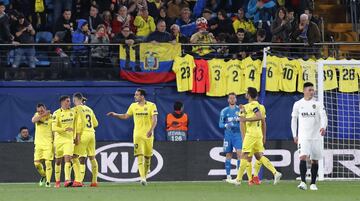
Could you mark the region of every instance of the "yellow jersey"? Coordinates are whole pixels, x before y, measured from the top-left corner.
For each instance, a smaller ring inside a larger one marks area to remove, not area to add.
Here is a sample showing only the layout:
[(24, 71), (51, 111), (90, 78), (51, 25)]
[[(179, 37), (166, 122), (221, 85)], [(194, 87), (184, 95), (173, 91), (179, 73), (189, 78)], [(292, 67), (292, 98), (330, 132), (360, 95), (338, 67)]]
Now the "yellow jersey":
[(266, 59), (266, 91), (270, 91), (275, 92), (279, 91), (280, 86), (281, 70), (281, 65), (280, 58), (275, 56), (270, 56), (268, 55)]
[(92, 109), (89, 107), (85, 105), (79, 105), (75, 107), (74, 108), (76, 112), (76, 118), (77, 122), (76, 127), (76, 133), (91, 132), (95, 132), (95, 128), (98, 126), (98, 122), (96, 117)]
[[(76, 135), (75, 136), (75, 126), (76, 122), (75, 119), (76, 113), (74, 109), (72, 108), (64, 110), (60, 108), (53, 113), (52, 120), (52, 131), (55, 132), (54, 143), (62, 143), (73, 142), (74, 139)], [(74, 131), (65, 131), (66, 128), (72, 128)]]
[[(251, 118), (256, 116), (255, 113), (259, 111), (260, 111), (263, 118), (266, 118), (266, 111), (264, 106), (262, 105), (257, 101), (253, 101), (246, 104), (244, 106), (244, 111), (242, 111), (240, 112), (240, 116), (247, 118)], [(263, 137), (262, 128), (262, 124), (260, 119), (259, 121), (247, 122), (246, 123), (246, 132), (245, 136), (249, 136), (261, 138)]]
[[(146, 101), (144, 105), (139, 105), (139, 103), (132, 103), (129, 107), (126, 113), (130, 116), (133, 116), (134, 124), (133, 137), (136, 138), (146, 138), (147, 140), (147, 134), (150, 129), (151, 129), (152, 125), (152, 119), (153, 115), (157, 115), (158, 113), (156, 105), (152, 102)], [(153, 140), (154, 136), (154, 135), (150, 136)]]
[[(324, 90), (332, 90), (338, 88), (338, 83), (336, 71), (337, 66), (333, 65), (324, 65), (323, 68), (324, 77), (323, 82), (324, 86)], [(335, 60), (335, 58), (331, 57), (330, 57), (325, 60)], [(317, 61), (321, 61), (324, 59), (320, 59)]]
[(242, 67), (241, 62), (242, 61), (233, 59), (226, 62), (225, 61), (226, 71), (226, 75), (227, 87), (226, 94), (232, 93), (232, 92), (238, 95), (240, 94), (244, 94), (245, 92), (245, 88), (244, 84), (245, 84), (242, 74), (243, 74), (243, 70)]
[[(52, 120), (52, 116), (50, 113), (49, 116), (41, 118), (38, 122), (35, 122), (35, 137), (34, 144), (38, 146), (48, 146), (50, 143), (50, 146), (53, 142), (52, 125), (51, 126)], [(35, 112), (34, 117), (39, 116), (39, 114)]]
[(313, 83), (316, 90), (317, 76), (317, 63), (313, 60), (310, 59), (306, 61), (302, 60), (304, 59), (299, 59), (299, 60), (301, 67), (301, 72), (299, 76), (298, 83), (298, 92), (303, 92), (303, 87), (304, 83), (309, 82)]
[(261, 61), (258, 59), (254, 61), (251, 57), (248, 57), (243, 60), (242, 61), (243, 68), (246, 70), (244, 71), (245, 77), (245, 89), (247, 90), (248, 87), (253, 87), (257, 89), (258, 92), (260, 89), (261, 72), (262, 70)]
[(193, 71), (195, 67), (194, 57), (190, 55), (187, 54), (187, 55), (183, 57), (178, 57), (180, 56), (175, 57), (172, 70), (176, 75), (176, 79), (178, 92), (182, 92), (192, 90), (193, 84)]
[(340, 73), (339, 76), (339, 91), (342, 92), (355, 92), (359, 91), (359, 82), (358, 80), (360, 75), (360, 71), (358, 67), (348, 66), (339, 66), (338, 69)]
[(216, 97), (225, 96), (226, 94), (227, 89), (226, 82), (227, 82), (226, 77), (226, 65), (224, 60), (220, 59), (212, 59), (208, 61), (209, 74), (210, 88), (208, 92), (205, 94), (208, 96), (218, 96)]
[(289, 60), (286, 58), (282, 58), (281, 60), (281, 64), (282, 72), (280, 82), (280, 90), (287, 92), (295, 92), (296, 90), (297, 76), (301, 73), (301, 69), (300, 62), (297, 60)]

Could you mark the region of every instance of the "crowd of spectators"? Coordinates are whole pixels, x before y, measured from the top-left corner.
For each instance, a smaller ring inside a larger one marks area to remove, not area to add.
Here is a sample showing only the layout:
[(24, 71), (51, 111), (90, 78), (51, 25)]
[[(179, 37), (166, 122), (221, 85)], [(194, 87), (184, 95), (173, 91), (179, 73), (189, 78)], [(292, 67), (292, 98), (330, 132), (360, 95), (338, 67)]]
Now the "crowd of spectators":
[[(131, 45), (141, 42), (206, 43), (244, 43), (253, 42), (257, 43), (268, 42), (280, 43), (285, 42), (304, 42), (310, 44), (320, 42), (319, 20), (312, 15), (314, 7), (313, 0), (73, 0), (0, 0), (0, 43), (34, 43), (35, 35), (40, 32), (52, 32), (52, 43), (78, 43), (83, 44), (90, 43), (97, 44), (120, 43)], [(104, 62), (112, 49), (106, 46), (97, 47), (81, 46), (69, 47), (71, 61), (76, 66), (82, 66), (87, 65), (83, 58), (88, 54), (97, 62)], [(189, 50), (196, 54), (202, 56), (215, 53), (219, 53), (242, 57), (249, 55), (252, 50), (244, 47), (224, 47), (194, 46)], [(15, 68), (19, 66), (20, 58), (27, 58), (29, 67), (35, 67), (35, 49), (31, 46), (16, 48), (14, 61), (11, 66)], [(60, 48), (56, 48), (56, 52), (60, 55), (67, 55)]]

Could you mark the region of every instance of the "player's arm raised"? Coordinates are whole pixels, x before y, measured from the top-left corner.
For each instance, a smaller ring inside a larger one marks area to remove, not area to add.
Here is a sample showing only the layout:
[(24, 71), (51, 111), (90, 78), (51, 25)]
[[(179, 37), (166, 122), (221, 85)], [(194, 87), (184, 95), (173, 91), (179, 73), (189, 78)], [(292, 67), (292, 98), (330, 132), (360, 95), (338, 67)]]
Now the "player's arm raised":
[(291, 116), (292, 116), (291, 123), (291, 128), (294, 141), (297, 145), (298, 142), (297, 131), (297, 128), (298, 124), (297, 124), (299, 112), (298, 111), (298, 107), (296, 102), (293, 107), (292, 113)]
[(119, 114), (114, 112), (111, 112), (107, 113), (107, 116), (113, 117), (124, 120), (129, 118), (130, 116), (127, 114)]
[(43, 115), (35, 114), (32, 118), (32, 123), (34, 123), (38, 122), (44, 117), (50, 114), (50, 111), (48, 110), (47, 109)]

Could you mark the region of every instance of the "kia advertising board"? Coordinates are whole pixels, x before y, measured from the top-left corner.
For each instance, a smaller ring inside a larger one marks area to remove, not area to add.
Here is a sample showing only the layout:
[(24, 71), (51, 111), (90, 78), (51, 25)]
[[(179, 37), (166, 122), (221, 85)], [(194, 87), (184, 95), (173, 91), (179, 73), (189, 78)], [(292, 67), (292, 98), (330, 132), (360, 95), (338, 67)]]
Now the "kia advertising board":
[[(192, 141), (190, 142), (155, 142), (151, 166), (151, 171), (149, 174), (149, 181), (186, 181), (219, 180), (225, 178), (224, 162), (225, 157), (222, 151), (222, 141), (199, 142)], [(133, 144), (128, 142), (99, 142), (97, 145), (96, 156), (99, 166), (99, 172), (98, 177), (99, 181), (120, 182), (130, 182), (139, 180), (137, 160), (133, 155)], [(0, 182), (37, 182), (39, 178), (33, 165), (33, 144), (23, 143), (2, 143), (0, 146), (0, 156), (1, 160), (0, 171)], [(292, 141), (270, 141), (266, 143), (266, 149), (265, 154), (279, 171), (283, 173), (283, 179), (295, 179), (299, 173), (298, 164), (299, 162), (296, 147)], [(324, 174), (331, 174), (339, 168), (340, 168), (349, 175), (354, 175), (360, 178), (360, 150), (340, 149), (324, 150)], [(85, 181), (90, 181), (91, 175), (91, 169), (90, 162), (87, 160), (87, 169)], [(231, 174), (236, 175), (236, 159), (231, 160), (232, 166)], [(263, 176), (268, 179), (272, 179), (272, 175), (266, 169)]]

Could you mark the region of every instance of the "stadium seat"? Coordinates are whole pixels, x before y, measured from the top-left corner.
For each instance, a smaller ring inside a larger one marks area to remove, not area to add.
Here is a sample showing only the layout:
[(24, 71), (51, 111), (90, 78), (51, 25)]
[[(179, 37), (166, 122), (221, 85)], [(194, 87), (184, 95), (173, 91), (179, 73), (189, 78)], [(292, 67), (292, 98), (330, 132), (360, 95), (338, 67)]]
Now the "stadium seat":
[[(36, 65), (39, 66), (50, 66), (50, 60), (48, 54), (48, 47), (44, 47), (40, 46), (36, 51), (36, 56), (37, 60)], [(35, 38), (36, 43), (51, 43), (53, 36), (53, 34), (49, 32), (38, 32), (36, 35), (36, 40)]]

